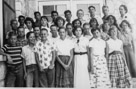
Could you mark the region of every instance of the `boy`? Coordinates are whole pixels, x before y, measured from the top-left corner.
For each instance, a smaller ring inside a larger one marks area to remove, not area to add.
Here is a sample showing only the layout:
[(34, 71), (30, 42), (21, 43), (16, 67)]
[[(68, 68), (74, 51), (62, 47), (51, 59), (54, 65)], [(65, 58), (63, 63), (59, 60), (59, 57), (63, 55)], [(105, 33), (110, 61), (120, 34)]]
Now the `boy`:
[(38, 64), (40, 69), (40, 74), (39, 78), (40, 86), (43, 87), (53, 87), (54, 85), (54, 71), (55, 73), (54, 69), (55, 53), (53, 44), (47, 39), (48, 33), (47, 29), (43, 28), (42, 30), (41, 28), (41, 40), (37, 42), (35, 50), (35, 52), (37, 52), (39, 56)]
[(5, 45), (4, 46), (2, 49), (2, 50), (5, 54), (6, 55), (7, 55), (8, 60), (6, 61), (7, 67), (7, 72), (6, 79), (5, 83), (6, 82), (5, 86), (8, 87), (23, 87), (24, 85), (24, 80), (23, 82), (24, 78), (23, 65), (23, 61), (21, 55), (22, 49), (21, 47), (16, 45), (17, 40), (17, 36), (14, 32), (10, 32), (9, 35), (9, 43)]

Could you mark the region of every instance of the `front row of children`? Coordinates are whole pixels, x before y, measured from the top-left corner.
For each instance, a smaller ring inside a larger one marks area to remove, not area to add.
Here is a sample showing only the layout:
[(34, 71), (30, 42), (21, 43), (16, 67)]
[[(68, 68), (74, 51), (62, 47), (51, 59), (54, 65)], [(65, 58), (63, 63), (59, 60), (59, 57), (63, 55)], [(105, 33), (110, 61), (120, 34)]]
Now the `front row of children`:
[(28, 41), (28, 45), (25, 46), (21, 48), (21, 47), (16, 46), (17, 37), (16, 34), (15, 34), (11, 32), (9, 35), (9, 44), (5, 45), (0, 52), (2, 56), (4, 54), (7, 58), (6, 62), (7, 68), (7, 72), (5, 84), (6, 87), (24, 87), (24, 78), (25, 78), (27, 87), (64, 87), (87, 88), (99, 88), (104, 87), (111, 88), (109, 87), (116, 88), (121, 88), (130, 87), (131, 85), (131, 77), (125, 60), (122, 41), (117, 38), (117, 30), (115, 26), (114, 26), (110, 28), (109, 32), (110, 38), (109, 40), (105, 42), (105, 41), (101, 39), (100, 31), (98, 28), (90, 30), (92, 31), (93, 37), (90, 41), (82, 35), (83, 31), (81, 27), (76, 27), (74, 31), (75, 38), (73, 41), (67, 38), (65, 28), (59, 28), (58, 32), (59, 32), (60, 37), (54, 45), (48, 38), (48, 31), (45, 29), (41, 29), (41, 35), (40, 33), (41, 38), (42, 39), (37, 42), (35, 42), (35, 35), (33, 32), (29, 32), (26, 36), (26, 37)]

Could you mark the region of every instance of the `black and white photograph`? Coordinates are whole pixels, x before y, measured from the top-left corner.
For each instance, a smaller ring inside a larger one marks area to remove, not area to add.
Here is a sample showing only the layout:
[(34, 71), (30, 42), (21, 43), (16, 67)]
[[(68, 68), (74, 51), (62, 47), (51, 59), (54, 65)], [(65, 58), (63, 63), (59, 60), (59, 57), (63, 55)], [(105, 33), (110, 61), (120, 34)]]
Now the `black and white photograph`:
[(136, 0), (0, 0), (0, 88), (51, 88), (55, 89), (64, 88), (87, 89), (96, 88), (136, 88)]

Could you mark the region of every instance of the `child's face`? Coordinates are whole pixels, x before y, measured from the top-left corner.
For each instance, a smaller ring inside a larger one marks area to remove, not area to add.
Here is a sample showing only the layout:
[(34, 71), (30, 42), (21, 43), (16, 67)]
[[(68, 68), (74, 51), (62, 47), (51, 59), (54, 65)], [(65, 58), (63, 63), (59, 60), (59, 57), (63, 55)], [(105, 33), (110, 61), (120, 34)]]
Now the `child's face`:
[(105, 23), (104, 26), (104, 31), (109, 31), (110, 27), (109, 23)]
[(35, 36), (39, 36), (40, 34), (40, 28), (39, 27), (35, 27), (34, 30)]
[(72, 33), (72, 29), (73, 29), (71, 25), (68, 25), (66, 28), (68, 33)]
[(82, 29), (81, 28), (77, 28), (75, 32), (76, 37), (80, 37), (82, 34)]
[(35, 44), (35, 34), (33, 33), (31, 34), (30, 35), (28, 39), (28, 42), (32, 44)]
[(27, 21), (27, 23), (26, 24), (28, 28), (32, 28), (32, 22), (31, 21)]
[(99, 38), (100, 36), (100, 32), (97, 30), (93, 32), (93, 37), (95, 38)]
[(41, 32), (41, 40), (45, 41), (46, 39), (47, 41), (48, 32), (44, 30), (42, 31)]
[(76, 27), (80, 26), (80, 22), (78, 21), (77, 20), (74, 24), (74, 27)]
[(91, 24), (93, 28), (95, 28), (97, 24), (96, 20), (95, 22), (94, 20)]
[(47, 21), (48, 23), (47, 19), (43, 18), (42, 17), (41, 22), (42, 26), (47, 25)]
[(110, 19), (108, 21), (110, 25), (113, 25), (114, 23), (115, 22), (113, 17), (112, 16), (108, 18)]
[(84, 15), (84, 12), (82, 11), (78, 11), (77, 13), (77, 17), (80, 19), (82, 19)]
[(17, 40), (17, 36), (11, 36), (9, 40), (10, 44), (12, 45), (16, 45)]
[(85, 25), (84, 28), (84, 33), (89, 33), (90, 29), (90, 26), (89, 25)]
[(63, 27), (63, 22), (64, 24), (63, 20), (58, 20), (57, 24), (58, 22), (58, 27)]
[(66, 33), (65, 29), (60, 29), (59, 33), (60, 37), (61, 38), (65, 38), (66, 37)]
[(52, 26), (51, 29), (52, 36), (56, 36), (57, 34), (57, 27), (56, 26)]
[(117, 29), (113, 28), (115, 29), (113, 29), (110, 31), (110, 35), (112, 38), (117, 37)]
[(23, 28), (19, 28), (18, 31), (18, 36), (22, 37), (26, 34), (25, 33)]

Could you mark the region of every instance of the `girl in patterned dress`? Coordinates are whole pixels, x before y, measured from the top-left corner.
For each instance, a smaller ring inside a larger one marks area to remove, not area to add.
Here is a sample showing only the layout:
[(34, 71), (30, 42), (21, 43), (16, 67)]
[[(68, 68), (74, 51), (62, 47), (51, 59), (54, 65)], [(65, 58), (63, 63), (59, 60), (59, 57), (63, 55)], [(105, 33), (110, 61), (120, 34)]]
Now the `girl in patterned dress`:
[(108, 59), (108, 67), (111, 83), (111, 87), (114, 88), (122, 88), (131, 87), (131, 78), (130, 73), (127, 66), (123, 52), (123, 42), (117, 38), (117, 29), (114, 28), (116, 27), (112, 27), (111, 29), (110, 27), (109, 34), (112, 37), (107, 41), (108, 47), (108, 54), (109, 52)]
[(104, 87), (108, 88), (111, 87), (109, 75), (108, 70), (106, 56), (107, 58), (107, 50), (106, 50), (107, 48), (106, 43), (105, 41), (101, 39), (100, 34), (100, 29), (98, 28), (94, 29), (91, 30), (91, 31), (93, 35), (93, 39), (90, 41), (89, 46), (90, 52), (91, 68), (90, 78), (91, 84), (91, 88), (103, 88), (101, 87), (105, 88)]

